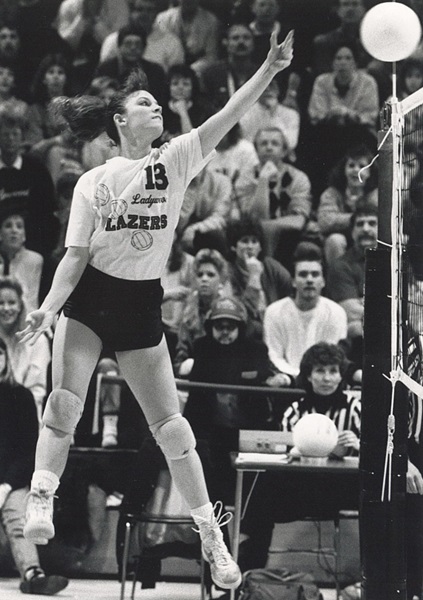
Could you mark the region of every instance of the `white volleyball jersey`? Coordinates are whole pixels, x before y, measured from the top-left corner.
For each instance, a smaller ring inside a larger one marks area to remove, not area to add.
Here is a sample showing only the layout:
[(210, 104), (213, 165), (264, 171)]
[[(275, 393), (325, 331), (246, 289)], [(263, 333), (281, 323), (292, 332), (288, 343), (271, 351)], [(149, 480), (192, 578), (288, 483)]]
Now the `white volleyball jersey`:
[(214, 152), (203, 158), (197, 128), (188, 133), (173, 139), (168, 145), (164, 145), (160, 150), (154, 149), (144, 158), (135, 160), (117, 156), (82, 175), (75, 186), (65, 244), (66, 246), (89, 247), (90, 252), (89, 264), (101, 271), (115, 277), (132, 280), (156, 279), (162, 276), (173, 242), (174, 232), (177, 225), (185, 191), (189, 183), (213, 156)]

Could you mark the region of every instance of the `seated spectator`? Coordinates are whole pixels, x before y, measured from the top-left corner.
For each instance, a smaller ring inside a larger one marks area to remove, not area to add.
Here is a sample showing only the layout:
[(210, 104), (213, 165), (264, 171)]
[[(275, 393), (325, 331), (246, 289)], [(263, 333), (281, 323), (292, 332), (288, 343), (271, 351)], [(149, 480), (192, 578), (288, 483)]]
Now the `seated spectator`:
[(29, 87), (33, 76), (27, 71), (25, 57), (22, 51), (22, 47), (20, 38), (15, 21), (5, 21), (0, 24), (0, 62), (13, 70), (15, 78), (15, 87), (17, 97), (28, 102), (30, 99), (30, 94)]
[(51, 110), (51, 103), (53, 99), (62, 96), (69, 96), (71, 91), (70, 84), (70, 68), (69, 64), (63, 56), (59, 54), (49, 54), (41, 62), (34, 77), (31, 88), (32, 98), (32, 103), (30, 107), (30, 119), (35, 123), (41, 134), (38, 144), (32, 145), (32, 152), (44, 161), (48, 149), (56, 142), (56, 138), (61, 132), (61, 128), (55, 115)]
[(279, 88), (277, 83), (274, 79), (269, 85), (256, 104), (249, 110), (245, 114), (240, 120), (240, 124), (243, 136), (250, 141), (254, 141), (257, 133), (260, 129), (276, 127), (282, 131), (286, 140), (289, 150), (289, 157), (291, 162), (295, 162), (295, 151), (298, 141), (300, 126), (300, 116), (298, 112), (292, 108), (282, 105), (279, 101)]
[(312, 209), (311, 196), (311, 184), (307, 175), (295, 167), (285, 162), (289, 147), (284, 135), (278, 127), (259, 129), (256, 135), (255, 144), (259, 162), (254, 169), (246, 170), (242, 169), (235, 187), (242, 214), (260, 221), (264, 231), (265, 253), (278, 259), (286, 266), (290, 265), (294, 251), (306, 227)]
[(336, 5), (336, 11), (339, 21), (339, 25), (335, 28), (323, 33), (317, 35), (313, 40), (313, 74), (316, 76), (331, 71), (334, 52), (341, 44), (354, 47), (357, 57), (357, 66), (360, 68), (365, 68), (372, 58), (365, 50), (361, 42), (359, 30), (362, 19), (366, 11), (364, 0), (337, 0)]
[(51, 254), (52, 258), (56, 265), (64, 255), (66, 250), (65, 245), (65, 239), (68, 223), (73, 192), (75, 186), (82, 172), (78, 170), (65, 170), (59, 177), (56, 183), (57, 204), (58, 208), (55, 215), (59, 223), (59, 229), (57, 243)]
[(26, 502), (35, 454), (35, 449), (38, 436), (38, 420), (33, 397), (30, 391), (15, 380), (5, 341), (0, 338), (0, 391), (1, 395), (0, 414), (0, 520), (9, 543), (12, 555), (21, 578), (19, 587), (22, 594), (53, 595), (68, 586), (68, 581), (65, 577), (53, 575), (47, 576), (41, 567), (37, 548), (35, 544), (25, 539), (23, 535)]
[(3, 214), (0, 212), (0, 249), (1, 271), (3, 276), (9, 275), (18, 280), (22, 287), (23, 291), (23, 300), (28, 312), (35, 310), (40, 307), (40, 299), (41, 279), (43, 272), (43, 266), (44, 260), (41, 254), (25, 248), (26, 234), (25, 221), (22, 215), (18, 213), (7, 212)]
[(350, 234), (352, 241), (352, 246), (339, 258), (328, 266), (327, 290), (330, 297), (342, 307), (346, 312), (348, 320), (348, 335), (353, 345), (350, 357), (357, 365), (362, 363), (362, 350), (364, 302), (365, 252), (367, 248), (376, 248), (377, 240), (378, 216), (377, 208), (371, 204), (364, 202), (357, 205), (350, 222)]
[(56, 14), (57, 8), (57, 4), (40, 0), (19, 0), (16, 18), (16, 27), (19, 35), (25, 71), (28, 83), (32, 81), (38, 68), (44, 57), (50, 54), (60, 54), (70, 63), (72, 56), (72, 50), (68, 43), (58, 34), (53, 24)]
[[(334, 518), (341, 509), (357, 510), (359, 501), (359, 488), (357, 480), (342, 486), (338, 485), (333, 475), (308, 474), (306, 483), (303, 474), (290, 474), (289, 477), (269, 471), (262, 474), (251, 495), (244, 519), (241, 523), (241, 529), (247, 538), (240, 546), (240, 566), (243, 571), (253, 568), (265, 568), (275, 521), (281, 523), (294, 521), (309, 517), (320, 519)], [(332, 454), (337, 457), (342, 457), (348, 454), (358, 455), (361, 420), (360, 392), (344, 391), (343, 377), (347, 364), (344, 352), (336, 345), (325, 343), (319, 343), (310, 347), (302, 358), (300, 370), (301, 384), (306, 391), (305, 396), (287, 408), (283, 415), (281, 425), (283, 431), (291, 431), (296, 422), (304, 415), (312, 413), (324, 414), (333, 420), (338, 430), (338, 443)], [(304, 492), (312, 489), (312, 493)]]
[(172, 249), (163, 274), (161, 278), (161, 282), (163, 289), (162, 312), (162, 317), (166, 337), (172, 361), (175, 356), (175, 352), (184, 304), (193, 291), (195, 278), (193, 269), (194, 257), (190, 254), (184, 251), (179, 236), (175, 233)]
[(315, 79), (308, 107), (308, 113), (312, 127), (309, 153), (318, 153), (318, 162), (315, 158), (314, 168), (319, 179), (316, 183), (319, 187), (319, 192), (324, 182), (324, 177), (345, 152), (348, 146), (358, 143), (367, 143), (371, 149), (375, 148), (376, 142), (376, 126), (379, 113), (379, 100), (377, 84), (374, 78), (367, 73), (358, 69), (355, 48), (342, 44), (334, 51), (331, 71), (320, 75)]
[(254, 42), (255, 54), (260, 65), (266, 57), (270, 47), (270, 36), (274, 30), (278, 35), (281, 30), (281, 23), (277, 20), (280, 10), (280, 6), (277, 0), (254, 0), (251, 5), (251, 9), (254, 19), (249, 25), (254, 37)]
[(190, 183), (185, 194), (178, 225), (178, 229), (184, 249), (191, 253), (195, 252), (195, 248), (205, 247), (201, 240), (205, 240), (208, 246), (221, 250), (224, 255), (226, 249), (225, 230), (231, 207), (232, 188), (230, 179), (226, 175), (204, 168)]
[(96, 76), (107, 76), (123, 84), (130, 72), (136, 68), (140, 68), (144, 71), (148, 81), (149, 89), (158, 102), (163, 106), (164, 100), (164, 91), (166, 87), (166, 80), (165, 73), (162, 67), (143, 58), (146, 40), (146, 34), (142, 28), (133, 26), (123, 26), (118, 33), (118, 55), (100, 64), (97, 69)]
[(66, 41), (72, 51), (72, 80), (74, 93), (80, 93), (84, 91), (92, 78), (99, 60), (101, 46), (106, 36), (126, 23), (128, 12), (126, 0), (117, 4), (112, 0), (63, 0), (60, 4), (57, 16), (55, 20), (55, 25), (61, 38)]
[(301, 358), (309, 347), (318, 342), (336, 343), (347, 337), (347, 317), (344, 309), (335, 302), (321, 295), (325, 282), (323, 270), (322, 254), (319, 248), (310, 243), (302, 243), (298, 247), (294, 257), (294, 275), (293, 279), (294, 297), (285, 297), (269, 305), (266, 309), (264, 317), (264, 340), (269, 350), (270, 359), (280, 371), (295, 378), (299, 374)]
[(198, 79), (195, 73), (190, 67), (181, 64), (172, 66), (169, 71), (168, 76), (168, 99), (162, 108), (162, 112), (164, 128), (164, 132), (162, 136), (162, 141), (168, 141), (174, 137), (188, 132), (202, 124), (212, 113), (211, 108), (206, 99), (200, 95)]
[(325, 238), (325, 256), (327, 264), (331, 264), (337, 257), (342, 256), (351, 242), (349, 235), (351, 215), (355, 210), (358, 202), (366, 201), (377, 206), (378, 201), (377, 172), (375, 164), (369, 167), (373, 157), (371, 151), (364, 145), (352, 146), (331, 171), (329, 178), (329, 185), (321, 195), (317, 213), (317, 217), (320, 231)]
[(240, 174), (241, 167), (246, 170), (254, 168), (258, 161), (257, 154), (253, 143), (243, 139), (239, 123), (237, 123), (222, 139), (216, 148), (216, 155), (208, 164), (208, 169), (222, 173), (230, 178), (233, 190), (231, 208), (231, 218), (239, 219), (241, 212), (236, 199), (235, 190), (235, 185)]
[(256, 324), (259, 337), (262, 340), (262, 323), (265, 310), (268, 305), (291, 294), (292, 288), (291, 276), (286, 268), (273, 258), (263, 255), (263, 233), (259, 224), (246, 218), (241, 220), (229, 222), (227, 232), (228, 245), (230, 250), (229, 269), (229, 277), (234, 296), (241, 299), (247, 310), (250, 320)]
[[(117, 147), (111, 140), (107, 134), (104, 132), (90, 142), (84, 142), (82, 149), (82, 165), (85, 171), (87, 171), (95, 167), (104, 164), (109, 159), (117, 155)], [(87, 92), (88, 95), (97, 96), (108, 102), (113, 94), (119, 89), (119, 82), (107, 76), (99, 76), (92, 80)]]
[[(205, 471), (212, 497), (221, 498), (224, 504), (234, 504), (235, 481), (236, 474), (230, 463), (230, 452), (238, 449), (239, 429), (272, 429), (272, 415), (271, 406), (267, 397), (245, 393), (217, 392), (207, 389), (191, 390), (183, 415), (190, 421), (197, 439), (204, 440), (207, 446), (209, 462), (206, 466)], [(193, 367), (188, 379), (198, 382), (237, 385), (265, 385), (278, 386), (279, 379), (275, 369), (269, 360), (267, 349), (263, 342), (252, 339), (245, 335), (247, 315), (244, 305), (233, 297), (225, 296), (214, 301), (205, 322), (205, 335), (194, 342), (193, 355)]]
[[(147, 36), (143, 58), (151, 62), (158, 63), (167, 73), (171, 66), (185, 63), (185, 54), (181, 41), (177, 35), (168, 31), (160, 30), (157, 24), (156, 18), (160, 10), (159, 3), (155, 0), (128, 0), (128, 7), (129, 11), (128, 24), (137, 26), (143, 28)], [(100, 62), (104, 62), (117, 56), (117, 31), (113, 31), (104, 39), (100, 53)]]
[(26, 216), (26, 247), (39, 253), (46, 257), (50, 254), (56, 243), (58, 231), (58, 223), (54, 214), (56, 208), (54, 184), (47, 169), (39, 160), (23, 153), (22, 147), (29, 122), (20, 114), (11, 110), (6, 113), (0, 111), (0, 187), (3, 191), (0, 200), (0, 212), (6, 212), (12, 210)]
[(205, 334), (204, 321), (213, 301), (223, 295), (225, 291), (230, 292), (230, 287), (228, 283), (228, 267), (227, 262), (217, 250), (204, 248), (198, 251), (195, 256), (193, 266), (195, 281), (192, 293), (186, 297), (182, 313), (178, 335), (174, 365), (176, 376), (188, 376), (192, 368), (192, 353), (194, 341)]
[(14, 68), (9, 65), (8, 62), (1, 62), (0, 58), (0, 111), (7, 111), (11, 109), (17, 113), (20, 112), (24, 119), (28, 120), (28, 126), (23, 143), (25, 148), (29, 148), (42, 137), (42, 133), (37, 124), (30, 117), (31, 110), (29, 104), (15, 96), (16, 90), (16, 80)]
[(107, 36), (112, 32), (126, 24), (128, 20), (128, 1), (124, 0), (117, 3), (113, 0), (63, 0), (60, 4), (58, 13), (56, 19), (56, 26), (61, 38), (67, 42), (75, 53), (81, 41), (87, 31), (90, 32), (98, 43), (102, 43)]
[(397, 94), (398, 100), (402, 100), (422, 87), (423, 87), (423, 56), (419, 58), (412, 56), (403, 61), (400, 65), (397, 81)]
[(377, 88), (374, 78), (358, 68), (355, 54), (353, 49), (346, 45), (341, 45), (335, 51), (333, 55), (332, 69), (328, 72), (320, 75), (315, 80), (309, 105), (309, 114), (312, 124), (315, 125), (325, 121), (332, 122), (339, 126), (355, 123), (368, 127), (371, 131), (375, 130), (378, 115), (379, 103)]
[(171, 32), (179, 38), (185, 53), (185, 61), (199, 76), (206, 66), (217, 60), (220, 37), (220, 23), (214, 14), (201, 7), (199, 0), (180, 0), (178, 5), (159, 13), (156, 20), (158, 28), (162, 31)]
[(72, 171), (82, 173), (86, 170), (83, 164), (83, 154), (84, 142), (79, 139), (70, 130), (66, 129), (59, 135), (54, 137), (50, 146), (45, 156), (45, 162), (56, 188), (57, 182), (64, 172)]
[[(276, 33), (278, 41), (281, 42), (291, 29), (295, 29), (294, 23), (287, 13), (286, 8), (283, 4), (277, 0), (254, 0), (251, 4), (251, 11), (254, 18), (248, 25), (253, 34), (254, 40), (254, 53), (255, 59), (260, 65), (265, 58), (270, 48), (270, 37), (273, 32)], [(274, 80), (278, 87), (278, 91), (284, 99), (287, 91), (287, 85), (292, 69), (291, 67), (289, 70), (278, 74)], [(294, 42), (294, 50), (293, 69), (298, 61), (297, 57), (301, 52), (296, 51), (295, 39)]]
[(247, 24), (243, 23), (234, 23), (229, 26), (226, 33), (223, 41), (227, 55), (226, 59), (220, 60), (215, 60), (208, 68), (204, 70), (200, 78), (202, 89), (206, 96), (212, 104), (215, 111), (217, 111), (225, 105), (228, 100), (253, 74), (257, 70), (258, 66), (254, 53), (254, 41), (252, 33)]
[(6, 342), (10, 362), (17, 382), (30, 390), (34, 398), (38, 419), (40, 427), (47, 387), (48, 370), (51, 360), (50, 342), (46, 334), (42, 334), (32, 346), (20, 343), (16, 333), (24, 327), (27, 311), (23, 301), (23, 292), (22, 287), (18, 281), (9, 277), (0, 277), (0, 337)]

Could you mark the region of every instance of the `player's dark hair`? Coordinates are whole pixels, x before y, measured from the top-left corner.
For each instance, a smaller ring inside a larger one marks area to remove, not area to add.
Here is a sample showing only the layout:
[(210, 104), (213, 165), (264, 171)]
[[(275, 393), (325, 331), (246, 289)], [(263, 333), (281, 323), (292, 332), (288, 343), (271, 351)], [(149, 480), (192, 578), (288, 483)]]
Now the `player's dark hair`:
[(60, 97), (53, 100), (52, 106), (57, 117), (62, 117), (66, 122), (69, 128), (76, 137), (84, 141), (91, 141), (105, 131), (117, 146), (120, 142), (118, 130), (113, 118), (116, 113), (125, 113), (125, 104), (128, 97), (133, 93), (140, 90), (148, 90), (148, 80), (143, 70), (137, 69), (130, 73), (123, 86), (111, 98), (108, 103), (96, 96), (82, 95), (71, 98), (65, 97)]

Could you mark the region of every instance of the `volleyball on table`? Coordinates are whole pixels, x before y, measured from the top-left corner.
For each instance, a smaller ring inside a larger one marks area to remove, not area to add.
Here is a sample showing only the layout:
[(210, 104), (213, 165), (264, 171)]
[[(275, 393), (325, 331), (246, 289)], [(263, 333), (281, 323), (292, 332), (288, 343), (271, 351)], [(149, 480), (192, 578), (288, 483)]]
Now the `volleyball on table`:
[(338, 439), (338, 431), (333, 421), (325, 415), (317, 413), (310, 413), (302, 417), (295, 425), (293, 429), (293, 440), (295, 448), (304, 456), (315, 457), (325, 457), (329, 455), (336, 446)]

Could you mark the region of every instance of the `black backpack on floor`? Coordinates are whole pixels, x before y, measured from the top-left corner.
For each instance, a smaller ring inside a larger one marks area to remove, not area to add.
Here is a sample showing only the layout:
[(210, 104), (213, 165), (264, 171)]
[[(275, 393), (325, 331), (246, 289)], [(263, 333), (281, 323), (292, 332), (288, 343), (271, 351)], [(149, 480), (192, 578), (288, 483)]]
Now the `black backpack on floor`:
[(254, 569), (244, 573), (239, 598), (239, 600), (323, 600), (323, 597), (313, 578), (310, 574), (299, 572), (293, 573), (283, 568), (279, 569)]

